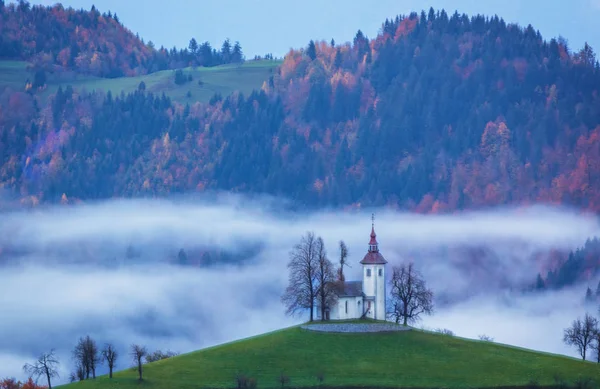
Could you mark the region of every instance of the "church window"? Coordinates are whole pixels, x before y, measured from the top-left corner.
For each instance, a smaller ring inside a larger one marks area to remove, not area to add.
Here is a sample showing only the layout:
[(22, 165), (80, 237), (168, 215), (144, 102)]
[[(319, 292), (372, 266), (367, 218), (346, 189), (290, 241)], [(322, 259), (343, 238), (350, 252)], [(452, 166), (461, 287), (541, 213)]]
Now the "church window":
[(345, 312), (347, 315), (348, 311), (348, 301), (346, 301), (345, 304)]
[(381, 276), (383, 275), (383, 270), (381, 269), (378, 270), (378, 275)]
[(371, 269), (367, 269), (366, 271), (367, 277), (370, 277), (371, 275)]

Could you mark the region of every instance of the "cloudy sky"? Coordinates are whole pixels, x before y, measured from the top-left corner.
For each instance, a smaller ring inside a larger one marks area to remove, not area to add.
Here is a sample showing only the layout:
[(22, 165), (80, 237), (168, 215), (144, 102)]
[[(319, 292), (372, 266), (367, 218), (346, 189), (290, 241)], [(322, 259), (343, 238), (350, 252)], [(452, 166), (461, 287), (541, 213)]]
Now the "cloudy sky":
[[(66, 0), (62, 2), (65, 6), (89, 9), (93, 3), (102, 11), (110, 10), (117, 13), (124, 24), (146, 40), (151, 40), (157, 45), (185, 47), (192, 36), (201, 41), (209, 40), (213, 45), (220, 44), (226, 37), (240, 41), (247, 56), (271, 52), (277, 56), (282, 56), (291, 48), (304, 47), (310, 39), (334, 39), (338, 42), (351, 41), (358, 28), (371, 37), (375, 36), (383, 21), (387, 18), (432, 7), (471, 14), (482, 13), (488, 15), (497, 14), (509, 22), (515, 22), (525, 26), (531, 23), (547, 39), (561, 35), (568, 39), (573, 49), (581, 48), (586, 40), (598, 51), (600, 44), (600, 0), (427, 0), (388, 0), (368, 1), (346, 0), (314, 0), (292, 1), (270, 0), (222, 0), (218, 1), (194, 0), (173, 0), (166, 2), (161, 0), (130, 1), (114, 0)], [(31, 0), (32, 3), (54, 4), (56, 0)]]
[[(600, 234), (599, 219), (569, 210), (540, 207), (514, 209), (506, 208), (452, 215), (421, 216), (376, 209), (348, 213), (322, 212), (297, 214), (286, 210), (285, 204), (275, 199), (250, 199), (238, 196), (226, 195), (210, 198), (159, 200), (120, 200), (70, 207), (50, 207), (27, 211), (14, 211), (0, 215), (0, 244), (6, 251), (0, 262), (0, 375), (24, 378), (21, 367), (41, 352), (55, 348), (61, 360), (62, 383), (72, 368), (70, 351), (80, 336), (90, 335), (100, 343), (113, 342), (126, 356), (125, 347), (135, 342), (155, 348), (186, 352), (303, 322), (306, 317), (286, 317), (279, 299), (287, 280), (288, 251), (308, 229), (323, 237), (332, 260), (336, 260), (338, 240), (345, 239), (350, 251), (347, 279), (359, 279), (360, 260), (366, 251), (369, 238), (371, 211), (376, 213), (376, 228), (381, 251), (392, 266), (412, 259), (438, 297), (450, 304), (437, 304), (436, 313), (417, 324), (429, 329), (448, 328), (460, 336), (475, 338), (484, 333), (499, 342), (570, 355), (575, 353), (562, 343), (562, 331), (573, 319), (586, 313), (583, 299), (587, 284), (561, 291), (535, 295), (519, 293), (520, 288), (533, 282), (538, 271), (548, 265), (535, 254), (552, 249), (568, 250), (582, 245), (587, 237)], [(243, 263), (206, 267), (181, 267), (169, 262), (182, 246), (190, 251), (195, 247), (211, 247), (242, 255), (249, 246), (257, 247)], [(136, 260), (124, 258), (129, 244), (142, 252)], [(121, 360), (118, 369), (129, 367), (131, 361)], [(472, 262), (472, 252), (478, 253), (476, 263)], [(591, 280), (593, 288), (599, 280)]]

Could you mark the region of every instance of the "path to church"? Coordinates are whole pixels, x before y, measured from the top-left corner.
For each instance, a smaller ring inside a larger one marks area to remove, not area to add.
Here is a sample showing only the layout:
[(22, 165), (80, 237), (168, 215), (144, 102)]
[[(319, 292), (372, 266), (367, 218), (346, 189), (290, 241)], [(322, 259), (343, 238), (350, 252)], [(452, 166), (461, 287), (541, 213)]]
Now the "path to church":
[(376, 323), (332, 323), (330, 324), (309, 324), (301, 326), (301, 328), (313, 331), (330, 332), (342, 332), (347, 333), (352, 332), (356, 333), (377, 332), (403, 331), (410, 330), (410, 327), (406, 327), (394, 324)]

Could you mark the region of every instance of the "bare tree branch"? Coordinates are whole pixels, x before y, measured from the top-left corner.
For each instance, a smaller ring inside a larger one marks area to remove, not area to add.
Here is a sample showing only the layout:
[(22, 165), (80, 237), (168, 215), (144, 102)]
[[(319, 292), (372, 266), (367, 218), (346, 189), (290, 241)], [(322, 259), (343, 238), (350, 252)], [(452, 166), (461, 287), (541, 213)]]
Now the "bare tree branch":
[(345, 282), (344, 270), (344, 266), (350, 266), (346, 264), (346, 260), (349, 254), (348, 248), (343, 240), (342, 239), (339, 243), (340, 253), (340, 266), (338, 272), (338, 280), (341, 284)]
[(338, 283), (336, 281), (334, 267), (331, 261), (328, 259), (323, 240), (321, 237), (318, 237), (316, 247), (318, 267), (317, 268), (317, 280), (318, 284), (317, 291), (317, 295), (319, 302), (319, 307), (322, 321), (325, 321), (325, 313), (328, 307), (331, 307), (337, 301), (337, 287)]
[(141, 381), (143, 380), (142, 371), (142, 359), (146, 354), (147, 356), (147, 351), (146, 347), (134, 344), (132, 345), (131, 346), (131, 351), (130, 353), (135, 362), (137, 363), (138, 367), (139, 380)]
[(113, 370), (115, 366), (118, 355), (113, 345), (109, 343), (107, 343), (102, 351), (102, 356), (107, 362), (107, 364), (109, 368), (109, 378), (113, 379)]
[(79, 339), (79, 340), (73, 351), (73, 357), (77, 363), (83, 367), (85, 371), (86, 379), (90, 379), (90, 372), (95, 380), (96, 376), (96, 369), (102, 362), (96, 342), (88, 335)]
[(583, 320), (579, 319), (574, 320), (571, 326), (564, 330), (564, 334), (563, 341), (568, 345), (575, 346), (584, 361), (586, 358), (587, 349), (591, 346), (595, 336), (598, 331), (598, 320), (587, 313), (586, 314)]
[(51, 383), (51, 379), (55, 377), (59, 377), (57, 369), (59, 361), (54, 352), (54, 348), (50, 352), (41, 354), (36, 361), (32, 364), (27, 363), (23, 367), (24, 372), (31, 377), (36, 377), (36, 381), (40, 376), (45, 376), (47, 380), (48, 385), (48, 389), (52, 389)]
[(317, 240), (313, 232), (307, 232), (306, 234), (290, 253), (290, 262), (288, 263), (289, 275), (289, 284), (281, 299), (287, 309), (286, 314), (291, 315), (299, 313), (308, 309), (310, 312), (310, 321), (313, 321), (315, 300), (317, 296), (317, 288), (318, 284), (317, 275), (318, 262), (317, 245)]
[(433, 313), (433, 292), (427, 288), (424, 280), (421, 274), (415, 270), (412, 263), (407, 264), (409, 265), (404, 264), (393, 268), (392, 277), (390, 281), (391, 289), (387, 315), (397, 323), (401, 320), (405, 326), (410, 322), (416, 322), (421, 314), (427, 314), (429, 315)]

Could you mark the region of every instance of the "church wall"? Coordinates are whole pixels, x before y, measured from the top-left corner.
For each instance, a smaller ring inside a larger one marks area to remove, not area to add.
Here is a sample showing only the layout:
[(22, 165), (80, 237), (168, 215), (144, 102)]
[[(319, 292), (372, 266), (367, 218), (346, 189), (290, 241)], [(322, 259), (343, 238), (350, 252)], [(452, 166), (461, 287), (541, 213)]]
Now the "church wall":
[[(330, 314), (330, 320), (344, 320), (357, 319), (361, 317), (362, 313), (362, 297), (342, 297), (338, 299), (337, 304), (331, 309)], [(346, 302), (348, 307), (346, 312)]]

